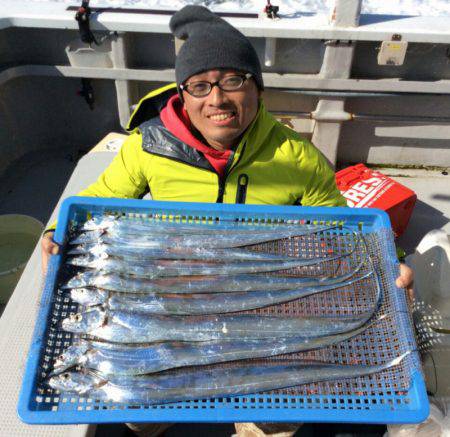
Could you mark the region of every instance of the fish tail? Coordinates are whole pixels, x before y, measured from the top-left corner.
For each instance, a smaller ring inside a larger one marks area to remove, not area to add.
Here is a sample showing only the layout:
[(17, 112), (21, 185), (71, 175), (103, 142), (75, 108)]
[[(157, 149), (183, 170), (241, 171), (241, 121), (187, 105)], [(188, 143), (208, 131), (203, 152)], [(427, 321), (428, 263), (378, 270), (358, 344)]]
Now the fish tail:
[(395, 358), (386, 364), (386, 368), (389, 368), (397, 365), (401, 362), (411, 353), (412, 353), (412, 350), (409, 350), (407, 351), (398, 357)]

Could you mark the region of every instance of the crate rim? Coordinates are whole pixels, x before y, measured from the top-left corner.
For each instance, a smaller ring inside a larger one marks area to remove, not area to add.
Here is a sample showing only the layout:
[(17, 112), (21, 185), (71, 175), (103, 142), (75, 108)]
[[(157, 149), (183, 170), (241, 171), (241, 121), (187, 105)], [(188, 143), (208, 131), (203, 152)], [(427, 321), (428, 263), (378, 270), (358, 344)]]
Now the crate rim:
[[(58, 223), (67, 223), (71, 206), (74, 205), (104, 207), (127, 207), (140, 210), (149, 209), (187, 211), (191, 211), (199, 213), (207, 213), (209, 217), (218, 214), (228, 214), (239, 213), (247, 215), (253, 214), (282, 215), (288, 215), (297, 216), (297, 219), (301, 219), (300, 215), (314, 217), (314, 216), (329, 215), (331, 210), (334, 212), (334, 216), (339, 216), (335, 220), (337, 221), (342, 219), (360, 217), (362, 219), (376, 216), (380, 221), (379, 226), (389, 228), (391, 227), (389, 215), (384, 210), (373, 208), (325, 207), (282, 205), (231, 204), (219, 203), (179, 202), (132, 199), (108, 198), (98, 198), (90, 197), (72, 196), (65, 199), (62, 204), (59, 212)], [(54, 237), (55, 241), (62, 244), (64, 233), (67, 230), (57, 225)]]
[[(153, 412), (152, 416), (143, 415), (141, 410), (116, 410), (121, 412), (120, 418), (111, 417), (111, 411), (93, 410), (76, 412), (76, 419), (74, 419), (74, 412), (32, 411), (19, 406), (18, 413), (22, 421), (29, 424), (74, 424), (121, 423), (125, 422), (148, 423), (159, 423), (169, 421), (175, 411), (177, 415), (176, 423), (192, 423), (192, 419), (186, 411), (175, 407), (162, 410), (144, 410)], [(329, 408), (324, 418), (323, 410), (315, 409), (306, 409), (301, 411), (301, 422), (339, 423), (392, 424), (421, 423), (429, 416), (429, 405), (428, 401), (421, 409), (412, 411), (404, 410), (398, 411), (394, 418), (388, 422), (384, 421), (372, 410), (363, 408), (359, 409), (344, 410)], [(198, 408), (195, 423), (231, 423), (239, 421), (239, 412), (227, 409), (217, 409), (211, 410)], [(280, 423), (292, 421), (295, 410), (278, 408), (273, 408), (279, 417), (270, 419), (270, 421)], [(412, 376), (413, 383), (410, 385), (418, 391), (425, 390), (425, 384), (419, 372), (415, 372)], [(256, 409), (247, 408), (246, 413), (246, 420), (257, 423), (264, 421)], [(358, 411), (358, 422), (347, 420), (355, 415), (355, 411)], [(56, 413), (58, 417), (58, 422), (52, 422)], [(242, 398), (249, 395), (233, 396), (233, 398)], [(265, 395), (254, 395), (257, 398)], [(252, 417), (251, 411), (255, 411)]]

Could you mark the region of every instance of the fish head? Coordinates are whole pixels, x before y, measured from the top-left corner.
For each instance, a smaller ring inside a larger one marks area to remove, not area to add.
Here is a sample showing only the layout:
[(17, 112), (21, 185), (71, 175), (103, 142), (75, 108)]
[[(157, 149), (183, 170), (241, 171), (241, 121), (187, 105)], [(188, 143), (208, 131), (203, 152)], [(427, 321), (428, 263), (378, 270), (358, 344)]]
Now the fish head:
[(69, 368), (81, 363), (86, 353), (89, 349), (89, 345), (85, 344), (79, 345), (73, 345), (69, 347), (61, 354), (56, 358), (54, 365), (53, 373), (54, 375), (63, 372)]
[(85, 287), (86, 285), (90, 285), (88, 281), (85, 278), (86, 274), (92, 275), (92, 272), (87, 271), (89, 272), (80, 272), (70, 278), (65, 285), (62, 286), (63, 289), (67, 289), (81, 287)]
[(85, 286), (86, 282), (83, 280), (83, 276), (84, 272), (80, 272), (71, 278), (66, 284), (61, 287), (64, 289), (68, 289)]
[(101, 386), (104, 380), (94, 373), (88, 372), (65, 372), (58, 375), (54, 375), (47, 380), (47, 384), (52, 388), (61, 392), (67, 392), (76, 393), (82, 395), (94, 389), (99, 386)]
[(67, 255), (78, 255), (83, 254), (88, 252), (88, 249), (89, 245), (87, 244), (81, 244), (77, 245), (74, 245), (67, 251)]
[(80, 288), (90, 286), (95, 286), (102, 287), (103, 283), (107, 283), (108, 279), (106, 276), (99, 273), (95, 271), (88, 270), (86, 271), (80, 272), (71, 278), (66, 284), (62, 286), (63, 289), (67, 289)]
[(109, 256), (104, 252), (97, 256), (91, 253), (80, 255), (75, 256), (68, 258), (66, 262), (71, 265), (83, 267), (97, 268), (101, 268), (102, 264), (102, 261), (106, 260)]
[(107, 252), (108, 247), (109, 246), (101, 242), (97, 244), (91, 245), (89, 248), (89, 253), (95, 257), (106, 258), (108, 257), (108, 250)]
[(95, 229), (97, 230), (87, 231), (79, 234), (69, 241), (69, 244), (75, 245), (89, 243), (96, 243), (100, 241), (103, 234), (104, 234), (104, 230), (100, 229)]
[(87, 266), (89, 260), (87, 259), (86, 255), (82, 254), (84, 255), (78, 256), (78, 255), (67, 259), (67, 263), (71, 265), (80, 266), (84, 267)]
[(90, 288), (75, 288), (70, 290), (71, 299), (80, 304), (84, 306), (93, 306), (102, 304), (106, 302), (108, 298), (109, 294), (108, 292), (103, 290)]
[(80, 228), (80, 230), (89, 231), (94, 231), (100, 229), (104, 229), (110, 226), (115, 220), (114, 216), (95, 216), (85, 222)]
[(107, 315), (105, 310), (101, 308), (92, 308), (92, 309), (79, 313), (73, 314), (66, 318), (62, 322), (62, 329), (69, 332), (80, 333), (85, 333), (87, 334), (96, 329), (104, 325), (107, 320)]
[(100, 242), (98, 243), (87, 243), (75, 245), (70, 246), (70, 248), (67, 252), (67, 255), (84, 255), (89, 254), (98, 255), (106, 251), (107, 246)]

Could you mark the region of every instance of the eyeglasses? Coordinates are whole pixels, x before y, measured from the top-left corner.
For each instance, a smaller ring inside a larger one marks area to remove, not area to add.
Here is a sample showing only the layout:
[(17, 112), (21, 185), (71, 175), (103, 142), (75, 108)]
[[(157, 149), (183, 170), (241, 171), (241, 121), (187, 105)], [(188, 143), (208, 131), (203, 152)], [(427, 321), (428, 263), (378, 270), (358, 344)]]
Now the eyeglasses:
[(228, 76), (224, 77), (218, 81), (214, 82), (204, 81), (195, 81), (180, 85), (180, 89), (184, 90), (194, 97), (204, 97), (210, 94), (214, 86), (218, 86), (222, 91), (235, 91), (241, 88), (247, 80), (253, 76), (249, 73), (242, 75), (236, 75)]

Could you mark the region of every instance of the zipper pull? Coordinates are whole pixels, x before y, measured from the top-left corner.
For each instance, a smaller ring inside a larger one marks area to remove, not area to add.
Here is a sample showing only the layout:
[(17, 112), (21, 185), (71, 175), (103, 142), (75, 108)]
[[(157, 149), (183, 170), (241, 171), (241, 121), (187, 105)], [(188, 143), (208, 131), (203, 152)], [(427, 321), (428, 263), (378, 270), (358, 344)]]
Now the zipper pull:
[(217, 203), (223, 203), (223, 199), (225, 188), (225, 179), (219, 177), (219, 183), (218, 196), (216, 202)]
[(238, 178), (238, 185), (236, 195), (236, 202), (234, 203), (240, 204), (244, 204), (246, 200), (247, 189), (249, 181), (249, 178), (247, 174), (240, 174)]

